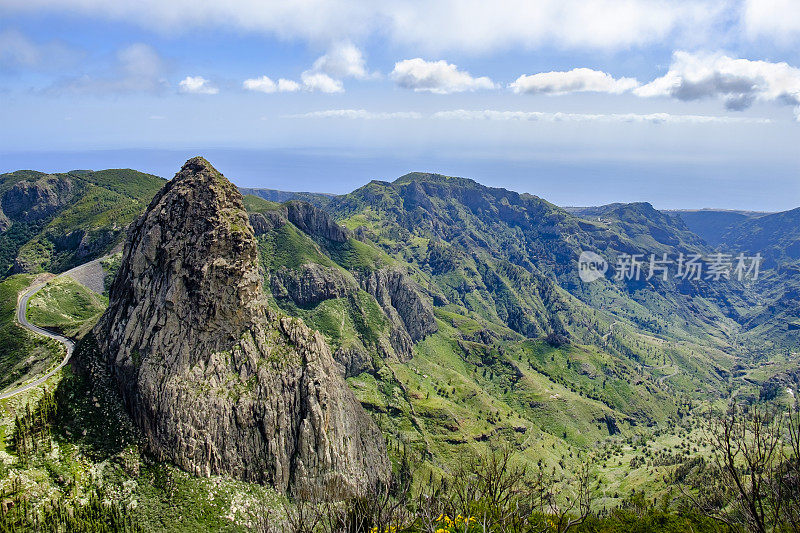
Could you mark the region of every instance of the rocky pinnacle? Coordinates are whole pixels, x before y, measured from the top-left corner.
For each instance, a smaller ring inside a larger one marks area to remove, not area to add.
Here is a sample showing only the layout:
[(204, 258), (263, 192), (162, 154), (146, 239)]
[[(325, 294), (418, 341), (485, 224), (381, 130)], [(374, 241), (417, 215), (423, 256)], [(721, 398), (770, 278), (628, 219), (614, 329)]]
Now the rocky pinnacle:
[(100, 350), (107, 359), (127, 407), (155, 453), (198, 475), (227, 474), (243, 480), (272, 484), (279, 490), (336, 497), (361, 494), (373, 484), (388, 481), (389, 465), (382, 435), (345, 384), (321, 335), (305, 326), (301, 320), (280, 316), (267, 307), (262, 290), (256, 239), (237, 189), (202, 157), (189, 160), (173, 180), (166, 184), (130, 229), (120, 269), (111, 290), (109, 307), (94, 330)]

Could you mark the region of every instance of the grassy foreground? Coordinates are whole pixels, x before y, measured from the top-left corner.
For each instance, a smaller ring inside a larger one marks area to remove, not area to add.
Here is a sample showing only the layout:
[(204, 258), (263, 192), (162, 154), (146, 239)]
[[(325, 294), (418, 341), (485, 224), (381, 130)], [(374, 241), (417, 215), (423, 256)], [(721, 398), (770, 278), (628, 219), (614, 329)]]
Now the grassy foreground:
[(41, 327), (57, 331), (69, 337), (77, 339), (82, 338), (95, 323), (108, 305), (107, 297), (96, 294), (68, 276), (62, 276), (52, 280), (34, 296), (30, 300), (27, 313), (28, 320)]

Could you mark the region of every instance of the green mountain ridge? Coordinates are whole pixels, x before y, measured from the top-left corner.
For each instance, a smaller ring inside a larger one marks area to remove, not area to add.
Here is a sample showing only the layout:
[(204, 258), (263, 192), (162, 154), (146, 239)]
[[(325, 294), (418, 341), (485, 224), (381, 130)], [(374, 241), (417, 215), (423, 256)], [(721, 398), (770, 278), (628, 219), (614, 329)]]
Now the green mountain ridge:
[(295, 192), (264, 188), (253, 188), (239, 187), (240, 192), (244, 195), (251, 195), (268, 201), (281, 203), (293, 200), (299, 200), (307, 202), (319, 207), (324, 207), (336, 196), (332, 194), (308, 192)]
[[(520, 417), (520, 427), (543, 427), (554, 435), (552, 421), (560, 415), (537, 411), (529, 412), (517, 403), (528, 379), (515, 357), (532, 365), (534, 353), (572, 354), (558, 364), (538, 366), (534, 398), (543, 389), (554, 390), (563, 379), (583, 384), (575, 390), (574, 406), (588, 401), (585, 419), (618, 421), (626, 430), (664, 420), (678, 408), (668, 397), (676, 391), (694, 398), (726, 391), (741, 346), (737, 344), (745, 311), (754, 296), (737, 283), (632, 283), (605, 280), (586, 286), (576, 279), (575, 264), (580, 249), (589, 249), (608, 256), (618, 252), (708, 253), (712, 251), (680, 221), (654, 210), (649, 204), (620, 204), (596, 210), (601, 220), (577, 217), (537, 197), (484, 187), (468, 179), (413, 172), (392, 182), (373, 181), (350, 194), (336, 197), (325, 209), (350, 232), (349, 242), (360, 242), (392, 259), (424, 288), (433, 303), (438, 331), (416, 344), (411, 362), (388, 360), (372, 351), (373, 370), (350, 378), (363, 402), (380, 413), (392, 406), (410, 420), (395, 417), (395, 429), (417, 444), (436, 449), (437, 416), (430, 413), (431, 391), (425, 392), (426, 402), (419, 401), (419, 392), (432, 385), (420, 383), (415, 364), (423, 362), (441, 373), (457, 367), (463, 369), (447, 381), (489, 396), (488, 405), (506, 403), (509, 415)], [(304, 307), (273, 290), (284, 311), (301, 316), (323, 332), (334, 347), (343, 338), (363, 338), (352, 317), (366, 314), (337, 293), (325, 293)], [(355, 276), (370, 265), (341, 265), (334, 259), (330, 241), (295, 229), (280, 253), (271, 252), (272, 257), (284, 257), (281, 267), (299, 274), (311, 263)], [(636, 394), (605, 390), (611, 376), (619, 373), (639, 376), (628, 381), (644, 385)], [(450, 413), (462, 412), (455, 425), (470, 427), (474, 424), (474, 408), (467, 415), (458, 404), (452, 405), (442, 389), (436, 389), (436, 398)], [(496, 364), (497, 378), (505, 386), (474, 379), (474, 371)], [(586, 444), (592, 431), (584, 425), (577, 440)], [(393, 382), (402, 395), (385, 396)], [(448, 455), (448, 445), (440, 442), (438, 454)], [(487, 427), (472, 438), (482, 439)], [(606, 382), (598, 389), (598, 377)]]
[(679, 218), (694, 232), (702, 238), (710, 245), (714, 246), (721, 243), (723, 234), (733, 225), (748, 219), (769, 214), (760, 212), (735, 210), (699, 209), (701, 210), (669, 210), (664, 212)]
[(128, 169), (111, 169), (100, 171), (75, 171), (59, 174), (48, 174), (32, 171), (21, 171), (0, 175), (0, 276), (20, 272), (35, 273), (45, 271), (60, 272), (106, 254), (121, 242), (127, 225), (137, 217), (164, 182), (162, 178)]

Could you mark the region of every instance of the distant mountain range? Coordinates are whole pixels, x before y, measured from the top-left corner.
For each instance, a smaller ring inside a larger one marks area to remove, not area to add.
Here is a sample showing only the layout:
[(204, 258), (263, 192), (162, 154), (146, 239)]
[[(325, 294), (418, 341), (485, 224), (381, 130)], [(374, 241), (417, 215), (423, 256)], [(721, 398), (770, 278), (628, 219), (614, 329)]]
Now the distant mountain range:
[(239, 189), (243, 195), (253, 195), (269, 201), (282, 203), (292, 200), (301, 200), (310, 203), (319, 207), (323, 207), (329, 203), (336, 196), (331, 194), (307, 192), (293, 192), (262, 188), (244, 188), (240, 187)]

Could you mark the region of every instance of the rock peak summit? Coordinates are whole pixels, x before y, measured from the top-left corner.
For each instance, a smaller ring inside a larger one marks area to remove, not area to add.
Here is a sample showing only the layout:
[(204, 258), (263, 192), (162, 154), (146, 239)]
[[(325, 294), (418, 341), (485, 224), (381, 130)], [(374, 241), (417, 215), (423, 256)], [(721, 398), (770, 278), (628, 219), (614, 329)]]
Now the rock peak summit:
[(371, 484), (388, 480), (389, 467), (382, 435), (346, 386), (321, 335), (307, 328), (300, 320), (283, 317), (268, 308), (262, 290), (256, 240), (239, 191), (201, 156), (188, 160), (176, 177), (165, 185), (130, 230), (119, 271), (111, 291), (109, 307), (94, 330), (101, 351), (110, 364), (126, 405), (154, 452), (199, 475), (228, 474), (241, 479), (273, 484), (280, 490), (319, 493), (334, 497), (361, 493)]

